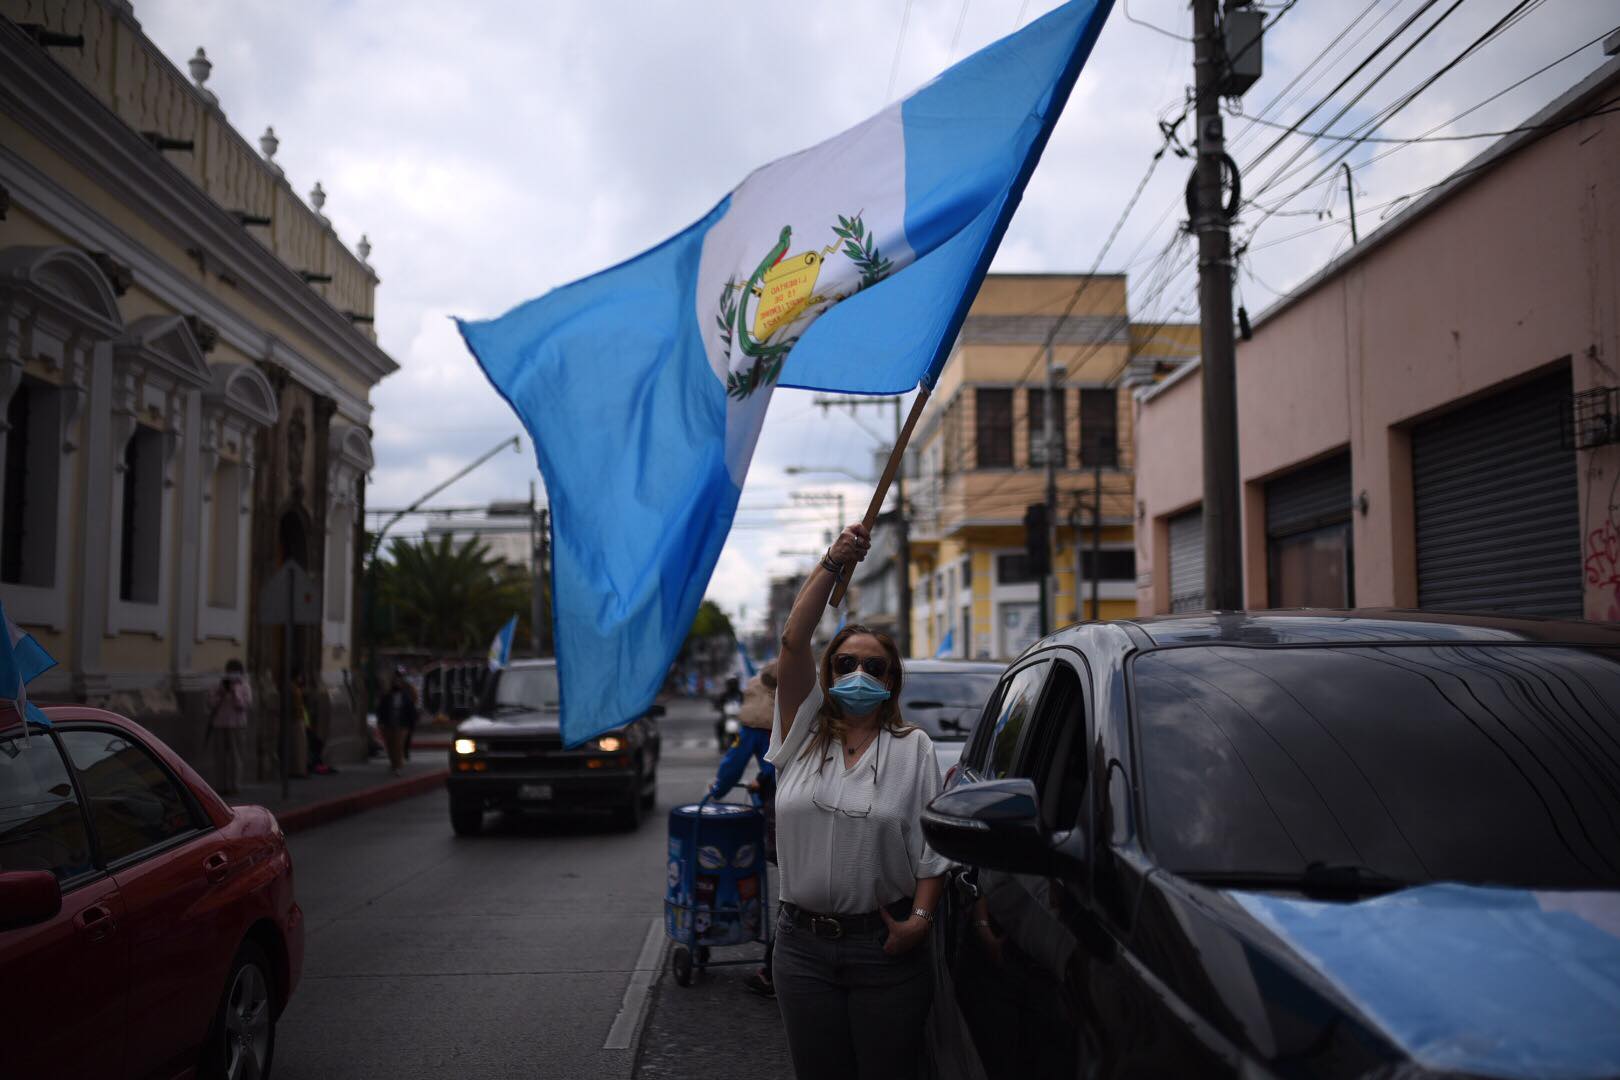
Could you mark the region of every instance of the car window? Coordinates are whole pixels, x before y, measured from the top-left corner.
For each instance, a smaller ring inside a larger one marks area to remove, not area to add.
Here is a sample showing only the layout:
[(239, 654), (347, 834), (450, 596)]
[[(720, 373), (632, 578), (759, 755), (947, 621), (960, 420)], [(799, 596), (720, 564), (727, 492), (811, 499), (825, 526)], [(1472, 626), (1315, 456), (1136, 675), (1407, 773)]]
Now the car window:
[(500, 672), (493, 697), (493, 707), (497, 712), (504, 707), (530, 710), (555, 709), (559, 707), (559, 683), (557, 669), (550, 665), (526, 668), (509, 668)]
[(994, 725), (989, 735), (982, 776), (986, 779), (1002, 778), (1010, 774), (1015, 764), (1018, 745), (1037, 704), (1048, 666), (1045, 661), (1022, 669), (1012, 676), (1004, 691)]
[(1175, 872), (1232, 876), (1301, 874), (1313, 864), (1357, 866), (1403, 882), (1448, 881), (1533, 888), (1617, 888), (1620, 877), (1620, 657), (1566, 646), (1447, 645), (1256, 649), (1216, 646), (1165, 650), (1142, 655), (1133, 664), (1133, 713), (1139, 748), (1147, 841), (1162, 864)]
[(25, 741), (20, 737), (0, 739), (0, 871), (49, 870), (63, 883), (94, 871), (93, 859), (83, 813), (74, 792), (71, 777), (55, 741), (47, 735), (35, 734)]
[(930, 671), (916, 672), (907, 670), (904, 675), (901, 700), (901, 713), (907, 722), (923, 728), (934, 741), (965, 741), (999, 681), (999, 673), (972, 671)]
[(1086, 723), (1085, 700), (1079, 675), (1069, 663), (1059, 660), (1052, 662), (1050, 676), (1018, 768), (1018, 775), (1028, 776), (1035, 781), (1040, 800), (1043, 822), (1050, 828), (1071, 828), (1077, 820), (1086, 781)]
[(65, 731), (59, 735), (77, 774), (105, 863), (115, 863), (191, 831), (197, 826), (190, 807), (175, 782), (144, 748), (117, 732), (101, 729)]

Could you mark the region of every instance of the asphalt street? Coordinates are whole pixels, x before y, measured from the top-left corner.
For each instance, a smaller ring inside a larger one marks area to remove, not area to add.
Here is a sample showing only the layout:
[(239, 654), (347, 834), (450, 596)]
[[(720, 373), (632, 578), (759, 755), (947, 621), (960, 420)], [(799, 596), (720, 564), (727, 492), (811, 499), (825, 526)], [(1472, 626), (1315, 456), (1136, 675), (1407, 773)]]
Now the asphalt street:
[[(668, 810), (700, 796), (716, 766), (712, 709), (707, 702), (676, 700), (665, 720), (658, 809), (631, 835), (602, 820), (488, 817), (483, 837), (457, 839), (450, 830), (447, 796), (441, 790), (290, 837), (297, 892), (307, 918), (304, 978), (279, 1025), (274, 1074), (281, 1080), (456, 1077), (746, 1077), (790, 1076), (775, 1004), (746, 993), (740, 981), (753, 966), (713, 969), (690, 990), (674, 986), (662, 924)], [(757, 957), (759, 946), (726, 955)], [(646, 1045), (638, 1071), (637, 1045)]]

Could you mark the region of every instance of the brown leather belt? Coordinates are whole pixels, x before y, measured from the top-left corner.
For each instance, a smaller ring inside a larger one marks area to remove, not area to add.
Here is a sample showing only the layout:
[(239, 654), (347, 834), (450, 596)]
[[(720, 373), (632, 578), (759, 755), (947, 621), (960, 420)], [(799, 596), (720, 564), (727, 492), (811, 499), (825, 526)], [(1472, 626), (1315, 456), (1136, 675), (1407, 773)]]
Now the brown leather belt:
[[(809, 929), (815, 936), (828, 940), (838, 940), (848, 935), (873, 932), (884, 927), (883, 919), (878, 911), (855, 914), (826, 914), (809, 911), (784, 900), (780, 906), (794, 926)], [(889, 913), (896, 921), (902, 921), (910, 916), (914, 900), (906, 896), (887, 906)]]

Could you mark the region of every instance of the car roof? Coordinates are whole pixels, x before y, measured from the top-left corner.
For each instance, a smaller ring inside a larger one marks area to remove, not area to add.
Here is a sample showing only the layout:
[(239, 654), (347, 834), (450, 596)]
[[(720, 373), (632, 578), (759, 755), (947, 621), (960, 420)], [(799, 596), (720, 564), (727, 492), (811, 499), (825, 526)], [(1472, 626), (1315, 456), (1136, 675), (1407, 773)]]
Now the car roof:
[(1006, 669), (1006, 665), (998, 662), (948, 659), (905, 659), (902, 663), (903, 670), (908, 674), (953, 673), (978, 674), (1000, 674)]
[[(1383, 643), (1397, 642), (1552, 643), (1620, 647), (1620, 624), (1532, 616), (1438, 612), (1392, 609), (1309, 609), (1254, 611), (1215, 611), (1134, 618), (1121, 623), (1138, 628), (1157, 646), (1200, 644), (1277, 645)], [(1072, 627), (1053, 636), (1049, 641), (1077, 634), (1081, 627)]]

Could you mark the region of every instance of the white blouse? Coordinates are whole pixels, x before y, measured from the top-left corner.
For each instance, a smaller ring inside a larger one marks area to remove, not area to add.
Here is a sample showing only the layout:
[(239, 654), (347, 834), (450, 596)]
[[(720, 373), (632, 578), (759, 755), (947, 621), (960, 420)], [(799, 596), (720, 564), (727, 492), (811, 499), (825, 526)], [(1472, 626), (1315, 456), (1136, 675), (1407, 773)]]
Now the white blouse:
[(920, 811), (943, 788), (930, 736), (920, 730), (898, 737), (884, 729), (853, 766), (843, 768), (842, 744), (835, 739), (821, 755), (801, 756), (818, 726), (824, 694), (817, 684), (800, 707), (788, 736), (784, 740), (779, 703), (775, 713), (768, 760), (777, 768), (776, 817), (781, 899), (815, 913), (860, 914), (914, 893), (916, 879), (942, 875), (951, 864), (927, 846), (920, 829)]

